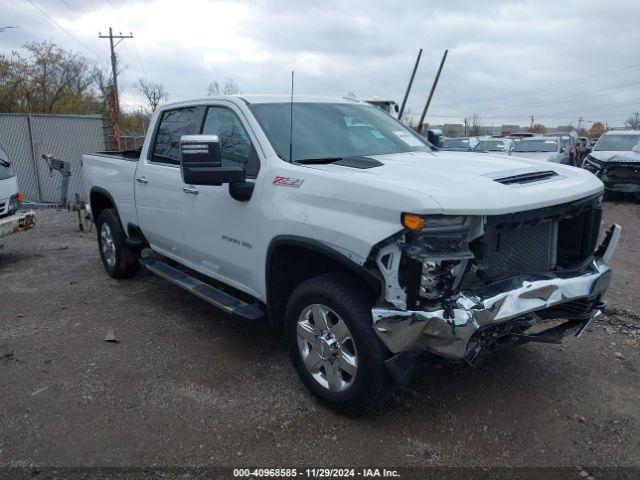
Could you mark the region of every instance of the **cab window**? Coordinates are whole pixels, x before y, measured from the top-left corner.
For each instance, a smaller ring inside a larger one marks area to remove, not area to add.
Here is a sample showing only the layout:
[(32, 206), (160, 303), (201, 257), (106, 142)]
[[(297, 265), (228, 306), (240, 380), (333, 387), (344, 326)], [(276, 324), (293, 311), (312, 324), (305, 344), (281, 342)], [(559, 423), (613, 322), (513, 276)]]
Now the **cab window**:
[(203, 127), (202, 134), (211, 135), (217, 135), (220, 142), (223, 167), (236, 166), (244, 168), (247, 176), (255, 176), (258, 171), (258, 162), (256, 153), (249, 136), (246, 130), (237, 115), (230, 109), (223, 107), (214, 106), (208, 108)]
[(205, 107), (202, 106), (189, 107), (165, 111), (162, 115), (156, 134), (154, 146), (151, 158), (152, 162), (174, 165), (179, 165), (179, 143), (181, 136), (200, 133)]

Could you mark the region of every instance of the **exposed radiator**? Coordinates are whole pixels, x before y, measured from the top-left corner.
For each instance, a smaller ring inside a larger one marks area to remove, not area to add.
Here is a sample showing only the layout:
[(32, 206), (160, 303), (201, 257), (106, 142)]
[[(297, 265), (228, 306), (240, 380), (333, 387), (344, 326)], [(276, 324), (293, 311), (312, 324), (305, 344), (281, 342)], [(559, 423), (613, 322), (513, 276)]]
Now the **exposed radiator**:
[[(482, 278), (489, 278), (493, 281), (524, 273), (538, 273), (550, 271), (554, 266), (557, 237), (553, 221), (545, 221), (535, 225), (523, 225), (515, 229), (511, 228), (496, 229), (485, 233), (485, 237), (479, 257), (475, 264)], [(472, 275), (467, 275), (463, 284), (471, 286), (480, 282), (480, 278)]]

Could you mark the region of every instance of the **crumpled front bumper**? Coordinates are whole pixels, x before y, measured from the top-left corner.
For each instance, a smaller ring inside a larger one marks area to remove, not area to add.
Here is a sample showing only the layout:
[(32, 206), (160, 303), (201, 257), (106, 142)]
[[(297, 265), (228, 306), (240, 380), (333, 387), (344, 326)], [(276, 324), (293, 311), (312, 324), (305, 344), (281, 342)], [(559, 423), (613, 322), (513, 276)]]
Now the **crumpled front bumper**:
[[(426, 351), (453, 360), (461, 360), (465, 358), (469, 341), (476, 332), (487, 327), (498, 325), (567, 303), (588, 299), (598, 299), (609, 286), (611, 271), (608, 265), (617, 245), (621, 229), (618, 225), (614, 225), (594, 256), (592, 262), (579, 271), (568, 272), (554, 272), (544, 275), (515, 277), (479, 290), (461, 293), (453, 300), (449, 310), (417, 311), (402, 310), (379, 306), (372, 309), (374, 329), (381, 340), (392, 353), (416, 351)], [(601, 312), (594, 310), (590, 317), (596, 316)]]
[(0, 238), (20, 231), (25, 231), (31, 229), (35, 224), (35, 211), (27, 211), (25, 212), (19, 212), (13, 215), (0, 219)]

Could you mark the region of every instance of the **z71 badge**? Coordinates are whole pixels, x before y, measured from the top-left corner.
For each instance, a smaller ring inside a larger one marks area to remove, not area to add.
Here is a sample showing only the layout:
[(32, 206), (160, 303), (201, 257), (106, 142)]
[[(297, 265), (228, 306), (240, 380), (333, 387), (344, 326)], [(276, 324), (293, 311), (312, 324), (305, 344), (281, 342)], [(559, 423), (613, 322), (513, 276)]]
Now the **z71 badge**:
[(305, 179), (296, 178), (281, 176), (276, 176), (272, 183), (275, 185), (294, 188), (299, 188), (303, 183)]

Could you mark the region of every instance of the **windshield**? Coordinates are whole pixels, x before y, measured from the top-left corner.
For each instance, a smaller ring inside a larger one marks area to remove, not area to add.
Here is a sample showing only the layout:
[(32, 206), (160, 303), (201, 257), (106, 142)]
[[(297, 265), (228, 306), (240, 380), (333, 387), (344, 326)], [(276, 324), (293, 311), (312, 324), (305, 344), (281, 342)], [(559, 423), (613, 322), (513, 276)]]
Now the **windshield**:
[[(336, 103), (293, 103), (292, 161), (316, 160), (420, 151), (432, 151), (433, 147), (423, 138), (386, 113), (373, 106)], [(282, 159), (289, 160), (289, 148), (291, 103), (267, 103), (249, 105), (276, 152)]]
[(534, 140), (524, 139), (516, 144), (514, 151), (521, 152), (554, 152), (558, 151), (558, 142), (555, 140)]
[(506, 151), (506, 147), (503, 141), (498, 140), (496, 141), (480, 141), (474, 149), (480, 151), (499, 151), (501, 152)]
[(604, 135), (597, 144), (595, 148), (596, 151), (631, 151), (633, 147), (640, 142), (640, 134), (619, 135), (615, 134), (615, 135)]
[(0, 145), (0, 180), (4, 180), (15, 176), (14, 172), (9, 168), (10, 162), (8, 161), (8, 157), (6, 153)]
[(470, 148), (469, 142), (469, 138), (451, 138), (449, 139), (445, 139), (443, 142), (443, 148), (466, 148), (466, 149)]
[(9, 166), (10, 163), (7, 154), (1, 145), (0, 146), (0, 165)]

